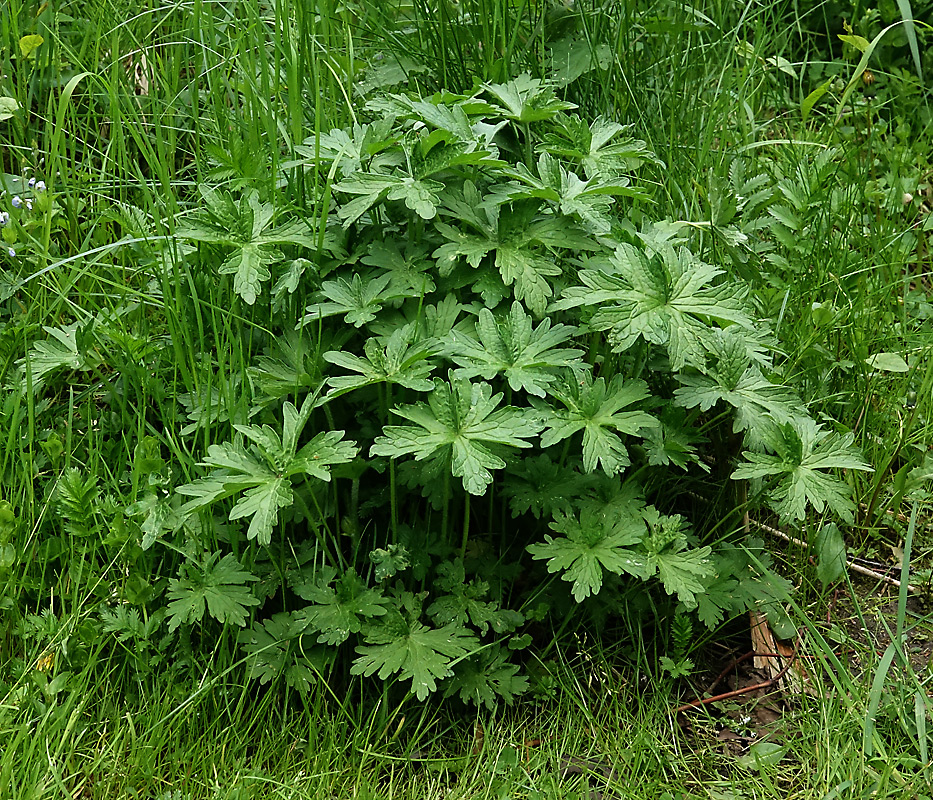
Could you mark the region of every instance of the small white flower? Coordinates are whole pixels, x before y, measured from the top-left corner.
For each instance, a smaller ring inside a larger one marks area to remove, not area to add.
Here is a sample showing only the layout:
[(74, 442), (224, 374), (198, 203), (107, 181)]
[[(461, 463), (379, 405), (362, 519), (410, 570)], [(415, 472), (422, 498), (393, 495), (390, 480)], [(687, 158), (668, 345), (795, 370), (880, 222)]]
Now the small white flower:
[(0, 227), (6, 226), (9, 221), (9, 213), (5, 211), (0, 211)]
[(11, 201), (12, 206), (15, 208), (20, 208), (22, 205), (22, 199), (18, 196), (14, 196)]
[(46, 186), (45, 182), (40, 180), (36, 183), (35, 188), (37, 192), (42, 192), (46, 191)]
[(32, 200), (30, 199), (26, 199), (25, 202), (26, 209), (31, 211), (33, 207)]
[(902, 196), (902, 202), (905, 206), (910, 204), (914, 199), (912, 194), (908, 192), (904, 192)]
[(16, 253), (15, 249), (11, 247), (9, 247), (7, 252), (10, 257), (15, 257)]
[(34, 187), (36, 183), (36, 179), (33, 177), (29, 179), (28, 184), (29, 187), (32, 188)]

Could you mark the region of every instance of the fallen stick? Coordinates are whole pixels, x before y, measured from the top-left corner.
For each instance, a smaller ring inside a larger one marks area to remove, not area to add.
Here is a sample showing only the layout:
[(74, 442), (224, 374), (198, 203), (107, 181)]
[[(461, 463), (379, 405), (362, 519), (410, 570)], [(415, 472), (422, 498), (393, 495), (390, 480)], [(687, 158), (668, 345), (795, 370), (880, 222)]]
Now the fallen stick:
[[(847, 560), (846, 565), (849, 570), (868, 577), (885, 582), (900, 589), (901, 582), (895, 578), (851, 561)], [(759, 530), (805, 549), (809, 549), (809, 545), (804, 541), (790, 536), (777, 528), (749, 519), (749, 524)], [(920, 588), (909, 584), (906, 589), (911, 593), (920, 593)]]
[(778, 684), (783, 677), (787, 674), (796, 659), (796, 651), (781, 671), (766, 681), (739, 689), (717, 695), (711, 697), (693, 701), (674, 709), (674, 714), (697, 708), (716, 702), (729, 699), (753, 692), (758, 690), (770, 688)]

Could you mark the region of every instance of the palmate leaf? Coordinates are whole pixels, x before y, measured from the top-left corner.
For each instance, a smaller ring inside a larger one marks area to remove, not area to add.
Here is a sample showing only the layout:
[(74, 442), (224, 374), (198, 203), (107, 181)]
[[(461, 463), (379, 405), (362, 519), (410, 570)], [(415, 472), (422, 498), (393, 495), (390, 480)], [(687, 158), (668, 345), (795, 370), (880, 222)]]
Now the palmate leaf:
[(331, 399), (363, 386), (384, 382), (397, 384), (419, 392), (429, 392), (435, 387), (429, 376), (435, 365), (428, 359), (441, 347), (439, 341), (434, 339), (416, 339), (416, 327), (410, 323), (394, 330), (385, 343), (374, 337), (367, 339), (364, 345), (365, 358), (341, 351), (327, 351), (323, 356), (326, 361), (359, 374), (348, 376), (336, 376), (328, 379), (328, 384), (332, 387), (327, 397)]
[(706, 440), (693, 425), (688, 424), (684, 409), (669, 405), (661, 409), (658, 426), (645, 430), (643, 447), (648, 458), (648, 463), (653, 466), (665, 466), (674, 465), (686, 471), (691, 464), (708, 473), (711, 468), (700, 457), (696, 446)]
[(24, 391), (26, 386), (25, 373), (28, 359), (28, 367), (31, 372), (34, 391), (42, 387), (47, 376), (59, 369), (84, 372), (92, 370), (100, 364), (101, 360), (91, 339), (91, 323), (83, 325), (77, 321), (67, 325), (56, 327), (43, 326), (43, 330), (49, 335), (48, 339), (35, 341), (25, 357), (17, 362), (22, 374), (21, 381)]
[(617, 474), (630, 463), (627, 450), (619, 434), (636, 434), (643, 429), (657, 426), (657, 420), (644, 411), (623, 409), (649, 397), (648, 385), (642, 380), (625, 381), (621, 374), (615, 375), (607, 387), (604, 377), (594, 380), (588, 371), (579, 378), (575, 375), (563, 381), (552, 390), (552, 394), (564, 405), (566, 409), (555, 410), (539, 405), (545, 412), (546, 429), (542, 435), (542, 446), (549, 447), (583, 430), (583, 463), (585, 471), (592, 472), (598, 465), (609, 475)]
[(400, 296), (396, 293), (388, 290), (392, 279), (391, 275), (383, 275), (365, 282), (359, 273), (354, 273), (351, 279), (338, 278), (334, 281), (324, 281), (318, 295), (322, 300), (307, 306), (304, 317), (298, 327), (302, 327), (323, 318), (343, 313), (346, 322), (358, 328), (373, 320), (386, 302)]
[(510, 201), (527, 198), (540, 198), (550, 203), (564, 215), (577, 217), (588, 231), (597, 235), (609, 234), (612, 226), (612, 220), (609, 213), (615, 196), (648, 199), (647, 193), (632, 186), (626, 177), (616, 177), (612, 179), (595, 177), (585, 180), (563, 167), (557, 159), (545, 153), (539, 156), (536, 175), (521, 163), (516, 169), (504, 170), (514, 180), (508, 184), (495, 188), (495, 197)]
[[(406, 614), (394, 609), (377, 624), (370, 626), (365, 632), (366, 646), (357, 646), (356, 651), (359, 655), (351, 668), (351, 674), (369, 676), (377, 673), (382, 681), (397, 673), (400, 680), (411, 680), (412, 689), (419, 701), (423, 701), (429, 694), (437, 689), (437, 681), (452, 676), (452, 660), (463, 658), (479, 648), (479, 641), (460, 626), (450, 624), (438, 629), (428, 628), (418, 620), (419, 609), (405, 608)], [(413, 605), (403, 601), (403, 607)]]
[(488, 103), (464, 96), (455, 99), (449, 95), (445, 98), (414, 99), (401, 95), (392, 95), (385, 108), (386, 112), (424, 122), (432, 131), (426, 136), (419, 136), (418, 146), (412, 156), (413, 174), (423, 177), (456, 166), (473, 165), (500, 166), (494, 137), (507, 123), (504, 119), (490, 124), (482, 117), (472, 120), (469, 115), (495, 113)]
[(394, 413), (416, 424), (412, 426), (386, 426), (371, 448), (371, 455), (395, 457), (411, 454), (419, 461), (429, 459), (440, 462), (451, 470), (453, 476), (461, 478), (465, 489), (472, 494), (481, 495), (492, 481), (491, 470), (504, 468), (506, 462), (486, 445), (526, 448), (532, 446), (526, 440), (540, 433), (541, 425), (538, 415), (528, 410), (506, 407), (496, 410), (502, 398), (501, 394), (494, 395), (487, 383), (471, 384), (468, 380), (451, 377), (449, 381), (434, 379), (434, 389), (426, 402), (393, 409)]
[(743, 452), (743, 457), (747, 460), (732, 473), (732, 479), (765, 479), (770, 506), (786, 521), (804, 521), (807, 507), (811, 505), (820, 514), (827, 508), (847, 522), (852, 521), (854, 506), (849, 488), (842, 480), (824, 471), (835, 469), (853, 469), (871, 472), (873, 468), (862, 459), (860, 451), (853, 445), (854, 437), (851, 433), (842, 435), (826, 430), (809, 418), (798, 418), (773, 429), (764, 442), (772, 453)]
[(260, 601), (243, 585), (258, 578), (246, 571), (231, 553), (219, 559), (220, 551), (204, 555), (200, 563), (183, 563), (179, 569), (179, 579), (170, 579), (168, 589), (168, 603), (169, 630), (173, 631), (184, 623), (199, 622), (203, 617), (206, 609), (209, 614), (221, 623), (231, 623), (242, 627), (248, 615), (248, 607), (258, 605)]
[(579, 163), (588, 178), (617, 176), (633, 170), (647, 162), (664, 167), (663, 163), (647, 147), (645, 142), (626, 135), (632, 126), (623, 125), (603, 117), (598, 117), (590, 123), (575, 115), (561, 115), (556, 118), (556, 132), (546, 134), (540, 149), (547, 153)]
[(502, 280), (506, 286), (514, 285), (515, 298), (523, 301), (537, 314), (543, 314), (552, 291), (551, 282), (547, 279), (561, 274), (561, 270), (554, 260), (534, 253), (522, 246), (504, 244), (497, 247), (495, 262), (500, 272)]
[(497, 602), (484, 600), (489, 590), (488, 582), (478, 580), (466, 581), (465, 571), (462, 559), (458, 558), (452, 562), (445, 562), (438, 566), (438, 577), (435, 583), (437, 590), (444, 593), (426, 610), (428, 614), (436, 624), (442, 626), (450, 624), (464, 626), (469, 622), (483, 634), (491, 627), (494, 632), (500, 634), (510, 632), (524, 622), (524, 617), (518, 612), (508, 609), (500, 609)]
[(263, 400), (280, 400), (291, 395), (299, 395), (312, 391), (323, 382), (319, 357), (320, 344), (306, 331), (288, 331), (274, 339), (265, 353), (259, 357), (255, 366), (248, 369), (248, 374), (255, 396), (262, 396)]
[(784, 424), (805, 415), (805, 409), (801, 401), (789, 388), (771, 383), (763, 375), (758, 365), (752, 364), (744, 336), (730, 328), (712, 339), (713, 350), (718, 357), (718, 363), (705, 374), (678, 373), (677, 378), (684, 385), (675, 391), (675, 403), (687, 408), (699, 407), (703, 411), (707, 411), (721, 401), (733, 407), (735, 411), (734, 432), (746, 432), (746, 444), (754, 449), (760, 449), (774, 424)]
[(179, 509), (182, 514), (187, 515), (227, 497), (243, 493), (230, 512), (231, 521), (249, 516), (248, 538), (257, 540), (261, 545), (268, 545), (281, 508), (291, 506), (293, 499), (290, 477), (302, 473), (326, 482), (330, 480), (330, 466), (353, 460), (357, 450), (353, 443), (342, 441), (343, 431), (330, 431), (319, 433), (298, 451), (298, 439), (317, 399), (312, 395), (305, 400), (300, 411), (288, 401), (283, 405), (283, 431), (281, 437), (270, 426), (234, 425), (235, 429), (253, 444), (249, 447), (233, 442), (211, 445), (202, 465), (214, 468), (208, 476), (177, 488), (177, 493), (194, 498)]
[(476, 326), (479, 341), (460, 331), (451, 331), (442, 351), (460, 367), (456, 372), (459, 377), (472, 378), (478, 376), (490, 381), (500, 373), (507, 379), (513, 391), (524, 390), (533, 395), (544, 397), (548, 387), (557, 379), (556, 370), (581, 362), (582, 350), (557, 347), (571, 338), (577, 330), (573, 327), (559, 324), (552, 327), (550, 320), (544, 319), (535, 329), (519, 301), (515, 301), (508, 316), (497, 317), (487, 309), (480, 310)]
[(300, 639), (308, 625), (299, 611), (278, 613), (261, 623), (257, 621), (238, 635), (238, 640), (245, 654), (249, 677), (265, 684), (281, 676), (285, 678), (287, 685), (299, 691), (308, 692), (318, 681), (329, 660), (330, 653), (322, 646), (307, 647)]
[(485, 84), (484, 89), (499, 101), (496, 110), (503, 116), (516, 122), (524, 124), (548, 119), (565, 110), (576, 108), (575, 104), (556, 99), (552, 86), (539, 79), (532, 78), (527, 72), (504, 84)]
[(370, 589), (359, 577), (354, 569), (350, 568), (339, 577), (332, 567), (324, 567), (316, 572), (305, 570), (290, 579), (291, 588), (297, 595), (313, 604), (300, 612), (303, 619), (320, 632), (318, 642), (331, 645), (341, 644), (353, 633), (359, 632), (364, 620), (386, 615), (388, 602), (379, 589)]
[(751, 329), (753, 323), (746, 309), (743, 289), (735, 283), (714, 284), (714, 280), (723, 274), (722, 270), (699, 261), (685, 248), (662, 247), (659, 254), (650, 255), (626, 243), (617, 248), (606, 270), (582, 270), (579, 277), (584, 286), (566, 289), (560, 301), (552, 304), (554, 311), (585, 305), (600, 305), (589, 324), (596, 330), (608, 330), (610, 342), (615, 353), (625, 351), (641, 337), (651, 343), (666, 347), (673, 371), (681, 370), (687, 363), (703, 371), (716, 322), (725, 320)]
[(295, 147), (295, 152), (303, 158), (295, 162), (281, 164), (283, 169), (290, 169), (295, 166), (316, 164), (322, 166), (325, 174), (332, 165), (341, 176), (348, 176), (361, 170), (363, 161), (373, 172), (396, 165), (398, 161), (394, 153), (387, 152), (397, 141), (400, 134), (393, 129), (395, 120), (389, 115), (368, 124), (353, 126), (352, 130), (332, 129), (329, 133), (322, 132), (306, 139), (302, 144)]
[(495, 711), (499, 701), (503, 700), (510, 706), (517, 696), (527, 691), (529, 683), (526, 677), (518, 675), (519, 667), (507, 661), (507, 654), (498, 644), (484, 649), (481, 652), (462, 661), (454, 667), (454, 676), (445, 690), (446, 698), (458, 693), (463, 702), (471, 702), (477, 706), (483, 705), (491, 712)]
[(377, 582), (382, 582), (411, 567), (411, 554), (405, 546), (398, 544), (390, 544), (385, 548), (377, 548), (371, 551), (369, 555), (373, 568), (374, 577)]
[(514, 297), (540, 316), (553, 292), (551, 279), (561, 274), (561, 268), (552, 254), (543, 249), (587, 250), (597, 248), (596, 242), (569, 218), (537, 213), (541, 204), (539, 200), (521, 200), (505, 206), (496, 205), (494, 196), (484, 203), (476, 189), (466, 184), (462, 199), (449, 192), (443, 208), (445, 216), (456, 217), (458, 225), (452, 226), (438, 221), (435, 226), (447, 241), (433, 252), (441, 275), (448, 275), (463, 257), (473, 269), (478, 269), (486, 256), (494, 253), (494, 262), (505, 286), (514, 286)]
[(384, 199), (395, 200), (404, 200), (406, 206), (424, 219), (433, 219), (436, 215), (441, 193), (444, 188), (443, 184), (427, 179), (419, 179), (398, 170), (390, 174), (377, 174), (366, 172), (356, 172), (338, 183), (333, 188), (338, 191), (356, 195), (356, 199), (342, 205), (338, 213), (347, 228), (375, 205)]
[(530, 511), (535, 518), (549, 517), (558, 511), (569, 513), (575, 503), (593, 484), (592, 476), (580, 474), (572, 466), (563, 466), (553, 461), (546, 453), (535, 457), (526, 457), (508, 468), (502, 492), (508, 498), (513, 519)]
[(558, 512), (549, 527), (565, 536), (555, 539), (546, 534), (544, 543), (533, 544), (527, 547), (534, 560), (546, 560), (549, 573), (562, 572), (562, 579), (573, 584), (572, 592), (578, 603), (591, 595), (598, 594), (602, 586), (604, 570), (619, 575), (624, 573), (644, 579), (648, 576), (647, 561), (644, 553), (629, 546), (641, 544), (647, 534), (645, 522), (634, 505), (628, 512), (617, 504), (609, 508), (587, 503), (578, 516)]
[(137, 518), (142, 536), (140, 545), (144, 551), (149, 548), (165, 533), (178, 531), (184, 523), (185, 517), (180, 512), (176, 498), (176, 503), (167, 497), (163, 497), (156, 491), (148, 491), (142, 498), (124, 508), (124, 512), (127, 516)]
[(232, 274), (234, 278), (233, 289), (249, 305), (254, 304), (263, 282), (268, 281), (271, 276), (269, 266), (281, 262), (284, 257), (281, 251), (271, 246), (249, 242), (237, 248), (227, 257), (218, 269), (220, 274)]
[(688, 549), (685, 520), (679, 515), (663, 516), (651, 505), (642, 512), (650, 530), (650, 535), (646, 538), (647, 560), (647, 577), (658, 575), (666, 591), (672, 595), (676, 595), (686, 608), (691, 610), (697, 606), (697, 596), (703, 592), (714, 575), (710, 547)]
[(419, 245), (410, 244), (401, 251), (397, 241), (373, 241), (369, 246), (367, 254), (361, 259), (364, 264), (384, 270), (391, 276), (389, 291), (393, 291), (405, 296), (421, 296), (429, 294), (435, 290), (436, 286), (431, 274), (434, 264), (428, 257), (428, 249)]
[[(219, 268), (220, 274), (234, 274), (234, 290), (249, 306), (254, 303), (261, 289), (261, 284), (271, 277), (269, 266), (281, 262), (285, 256), (273, 245), (292, 244), (317, 249), (321, 243), (311, 228), (303, 220), (294, 220), (284, 225), (270, 227), (275, 210), (271, 203), (261, 202), (257, 190), (247, 191), (237, 203), (229, 192), (220, 192), (202, 184), (199, 189), (205, 204), (203, 209), (184, 219), (175, 232), (178, 238), (234, 248)], [(328, 235), (323, 241), (329, 250), (334, 247), (334, 239)]]

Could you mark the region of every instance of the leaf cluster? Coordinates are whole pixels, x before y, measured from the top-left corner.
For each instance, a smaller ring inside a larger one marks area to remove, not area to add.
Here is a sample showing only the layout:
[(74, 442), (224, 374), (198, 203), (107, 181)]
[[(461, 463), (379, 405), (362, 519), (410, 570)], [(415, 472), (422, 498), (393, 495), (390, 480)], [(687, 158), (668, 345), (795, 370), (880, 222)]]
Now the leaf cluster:
[[(749, 285), (695, 237), (651, 221), (652, 187), (644, 172), (664, 166), (629, 129), (603, 118), (587, 121), (546, 82), (526, 75), (464, 95), (384, 96), (372, 102), (352, 128), (323, 133), (298, 145), (275, 179), (306, 200), (300, 207), (275, 189), (200, 187), (199, 207), (182, 217), (174, 236), (191, 245), (178, 253), (200, 280), (216, 283), (265, 348), (237, 371), (178, 396), (178, 436), (199, 460), (182, 473), (146, 451), (122, 510), (128, 541), (149, 559), (165, 552), (177, 567), (163, 587), (168, 631), (182, 636), (213, 624), (234, 625), (252, 677), (305, 691), (332, 671), (395, 681), (421, 701), (436, 691), (493, 709), (526, 691), (520, 655), (536, 620), (579, 606), (584, 621), (673, 610), (712, 628), (787, 589), (767, 568), (760, 544), (712, 531), (685, 496), (726, 497), (726, 518), (746, 493), (791, 525), (821, 514), (850, 520), (854, 507), (845, 475), (869, 468), (846, 435), (813, 420), (795, 392), (781, 381), (771, 332), (749, 299)], [(39, 386), (59, 370), (92, 371), (100, 365), (86, 326), (48, 327), (21, 364)], [(102, 504), (93, 482), (69, 469), (59, 479), (58, 512), (74, 537), (100, 526)], [(753, 235), (730, 188), (717, 185), (713, 226), (734, 244)], [(730, 176), (757, 210), (771, 201), (762, 180)], [(667, 667), (681, 669), (692, 624), (681, 621), (679, 647)], [(204, 354), (220, 373), (226, 353)]]

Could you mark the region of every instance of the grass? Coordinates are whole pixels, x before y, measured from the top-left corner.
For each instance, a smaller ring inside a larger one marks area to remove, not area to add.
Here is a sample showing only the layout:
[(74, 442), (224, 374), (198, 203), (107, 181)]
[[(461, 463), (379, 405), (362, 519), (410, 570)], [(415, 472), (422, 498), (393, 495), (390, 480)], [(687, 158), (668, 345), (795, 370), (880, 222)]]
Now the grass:
[[(850, 551), (874, 557), (907, 539), (921, 567), (931, 550), (929, 492), (918, 469), (933, 442), (933, 338), (931, 332), (929, 90), (898, 65), (877, 69), (877, 85), (858, 89), (836, 125), (837, 86), (803, 121), (799, 105), (819, 81), (849, 78), (858, 58), (827, 50), (827, 37), (799, 34), (813, 19), (795, 20), (781, 3), (760, 4), (740, 12), (716, 2), (702, 14), (686, 7), (493, 0), (397, 3), (195, 2), (171, 5), (98, 0), (46, 5), (12, 0), (0, 19), (0, 95), (15, 98), (20, 110), (0, 125), (0, 173), (44, 180), (49, 191), (3, 232), (15, 254), (0, 264), (0, 555), (0, 784), (4, 798), (368, 798), (747, 797), (842, 798), (929, 796), (928, 672), (907, 668), (897, 649), (877, 652), (852, 635), (863, 671), (851, 675), (821, 620), (828, 611), (802, 556), (788, 555), (787, 570), (803, 588), (795, 614), (816, 696), (799, 695), (782, 710), (779, 762), (755, 764), (745, 739), (738, 758), (718, 734), (736, 729), (755, 703), (672, 714), (705, 672), (676, 683), (656, 667), (665, 646), (654, 633), (563, 636), (528, 660), (536, 692), (494, 715), (435, 700), (417, 704), (359, 679), (320, 681), (306, 694), (248, 680), (234, 631), (169, 645), (162, 633), (122, 637), (102, 627), (100, 609), (109, 597), (163, 592), (174, 552), (132, 549), (120, 497), (135, 496), (159, 470), (145, 466), (147, 456), (166, 461), (185, 483), (215, 435), (207, 425), (188, 438), (179, 398), (217, 395), (220, 419), (245, 419), (248, 403), (239, 389), (270, 340), (269, 324), (172, 253), (176, 221), (199, 201), (195, 186), (207, 182), (242, 188), (278, 179), (311, 219), (326, 218), (328, 173), (288, 169), (297, 144), (358, 121), (366, 88), (406, 76), (412, 92), (464, 91), (526, 71), (545, 78), (560, 73), (559, 53), (572, 53), (585, 72), (559, 89), (588, 119), (601, 114), (629, 124), (665, 164), (644, 175), (656, 188), (652, 220), (688, 220), (704, 230), (703, 256), (753, 280), (756, 308), (775, 323), (781, 370), (817, 418), (825, 414), (853, 433), (875, 473), (849, 476), (862, 510), (846, 535)], [(29, 368), (17, 387), (18, 364), (46, 327), (93, 320), (108, 326), (65, 382), (40, 399)], [(721, 232), (731, 221), (755, 242), (775, 225), (772, 216), (723, 211), (723, 188), (735, 184), (738, 161), (747, 179), (766, 174), (781, 191), (786, 246), (748, 253)], [(95, 479), (83, 489), (87, 503), (62, 511), (54, 479), (73, 466)], [(904, 594), (890, 618), (895, 643), (911, 618)], [(724, 660), (697, 636), (690, 655), (704, 667)], [(36, 33), (44, 41), (27, 57), (19, 42)], [(0, 204), (9, 213), (12, 196), (29, 189), (14, 181)], [(921, 610), (912, 627), (919, 636), (930, 620)], [(211, 531), (211, 544), (225, 547), (230, 534)], [(877, 370), (878, 353), (903, 357)], [(910, 527), (884, 513), (910, 511)]]

